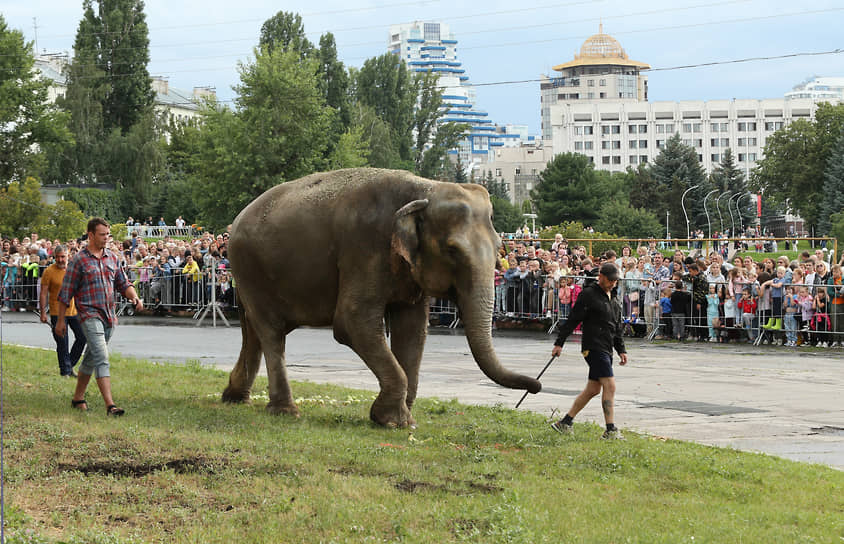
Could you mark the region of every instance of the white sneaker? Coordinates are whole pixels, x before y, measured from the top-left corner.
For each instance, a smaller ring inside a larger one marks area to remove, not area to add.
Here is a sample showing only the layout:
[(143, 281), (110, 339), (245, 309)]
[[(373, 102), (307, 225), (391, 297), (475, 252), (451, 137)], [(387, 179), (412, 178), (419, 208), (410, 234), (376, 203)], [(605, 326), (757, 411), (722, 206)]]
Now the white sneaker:
[(819, 347), (826, 348), (830, 346), (825, 342), (820, 342), (818, 345)]

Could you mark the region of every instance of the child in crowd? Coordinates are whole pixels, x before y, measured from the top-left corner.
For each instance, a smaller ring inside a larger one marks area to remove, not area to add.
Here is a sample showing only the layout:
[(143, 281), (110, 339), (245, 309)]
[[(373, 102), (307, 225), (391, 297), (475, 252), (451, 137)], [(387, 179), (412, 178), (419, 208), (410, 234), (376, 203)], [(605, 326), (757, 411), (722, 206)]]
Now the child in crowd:
[(776, 270), (776, 277), (769, 280), (763, 283), (761, 287), (770, 288), (771, 312), (771, 316), (767, 323), (761, 327), (764, 329), (771, 330), (782, 330), (783, 326), (783, 289), (786, 282), (786, 268), (780, 265)]
[(706, 297), (707, 305), (707, 317), (709, 337), (710, 342), (718, 342), (718, 336), (712, 321), (719, 318), (719, 311), (720, 299), (717, 290), (718, 286), (714, 282), (708, 285), (709, 291)]
[(686, 290), (685, 285), (683, 281), (676, 281), (674, 292), (670, 295), (672, 324), (673, 326), (673, 336), (676, 340), (680, 341), (684, 340), (686, 336), (685, 331), (686, 317), (689, 313), (691, 302), (691, 296)]
[(813, 323), (813, 328), (815, 332), (815, 345), (822, 347), (829, 347), (829, 342), (830, 320), (828, 313), (828, 301), (827, 294), (825, 289), (818, 289), (814, 299), (813, 308), (814, 312)]
[(559, 316), (561, 320), (566, 320), (571, 310), (572, 302), (572, 286), (575, 285), (573, 276), (566, 278), (562, 278), (558, 291), (558, 296), (560, 312)]
[(742, 325), (747, 334), (748, 342), (753, 342), (756, 338), (756, 331), (754, 325), (754, 321), (756, 316), (757, 304), (757, 299), (753, 297), (752, 290), (749, 286), (745, 286), (742, 292), (742, 297), (739, 302), (738, 307), (742, 317)]
[(797, 299), (801, 309), (801, 314), (803, 326), (802, 329), (802, 345), (809, 345), (810, 343), (808, 332), (813, 315), (813, 298), (807, 286), (801, 286), (798, 290), (798, 297)]
[(790, 347), (797, 347), (797, 322), (796, 318), (799, 308), (796, 295), (794, 293), (794, 289), (791, 285), (784, 287), (785, 291), (783, 299), (784, 311), (784, 324), (786, 332), (786, 342), (785, 346)]
[(670, 286), (662, 288), (660, 300), (659, 301), (660, 315), (660, 325), (662, 328), (662, 333), (656, 337), (659, 339), (668, 338), (672, 337), (671, 319), (672, 307), (670, 299), (672, 290)]

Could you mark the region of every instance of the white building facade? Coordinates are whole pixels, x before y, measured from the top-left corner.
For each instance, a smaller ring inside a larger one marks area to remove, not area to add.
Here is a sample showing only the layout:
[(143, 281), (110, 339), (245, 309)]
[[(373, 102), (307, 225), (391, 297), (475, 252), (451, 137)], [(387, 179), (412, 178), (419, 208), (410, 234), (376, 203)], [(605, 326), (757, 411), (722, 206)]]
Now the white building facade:
[(648, 65), (630, 60), (617, 41), (610, 36), (600, 33), (586, 40), (580, 53), (573, 61), (554, 67), (562, 76), (554, 78), (545, 76), (541, 82), (543, 127), (543, 135), (549, 135), (555, 153), (572, 152), (584, 154), (601, 170), (622, 171), (653, 160), (663, 149), (668, 138), (678, 133), (684, 144), (694, 148), (703, 167), (709, 173), (720, 163), (725, 151), (730, 148), (739, 168), (748, 173), (762, 156), (764, 145), (771, 134), (796, 119), (813, 119), (819, 102), (831, 100), (828, 96), (791, 96), (787, 98), (666, 102), (647, 102), (647, 81), (639, 71), (648, 69)]
[(411, 71), (439, 73), (439, 85), (443, 90), (443, 108), (438, 123), (455, 122), (468, 124), (470, 129), (466, 137), (451, 154), (458, 156), (462, 164), (471, 172), (472, 166), (487, 163), (491, 158), (493, 150), (510, 142), (518, 142), (521, 136), (499, 130), (488, 117), (488, 113), (476, 108), (476, 95), (474, 87), (468, 83), (469, 78), (458, 57), (457, 50), (458, 43), (447, 24), (438, 22), (415, 22), (391, 25), (388, 50), (405, 61)]

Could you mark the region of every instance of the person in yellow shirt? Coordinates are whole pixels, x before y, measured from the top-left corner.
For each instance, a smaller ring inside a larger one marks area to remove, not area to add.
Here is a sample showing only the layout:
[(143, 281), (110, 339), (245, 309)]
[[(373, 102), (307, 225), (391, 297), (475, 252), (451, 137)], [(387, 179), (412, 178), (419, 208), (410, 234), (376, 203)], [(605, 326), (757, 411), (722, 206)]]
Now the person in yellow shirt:
[(182, 269), (182, 273), (187, 282), (186, 291), (187, 303), (192, 304), (198, 300), (200, 273), (200, 268), (189, 250), (185, 252), (185, 265)]
[[(41, 279), (40, 308), (40, 321), (47, 324), (47, 304), (49, 300), (49, 313), (52, 333), (57, 345), (57, 355), (60, 373), (64, 377), (76, 377), (73, 369), (80, 359), (86, 344), (86, 338), (79, 322), (75, 305), (72, 299), (65, 315), (67, 326), (63, 336), (58, 336), (55, 331), (59, 306), (57, 298), (66, 272), (68, 260), (67, 250), (64, 246), (58, 245), (53, 250), (54, 263), (45, 269)], [(69, 351), (69, 337), (68, 328), (74, 332), (74, 342)]]

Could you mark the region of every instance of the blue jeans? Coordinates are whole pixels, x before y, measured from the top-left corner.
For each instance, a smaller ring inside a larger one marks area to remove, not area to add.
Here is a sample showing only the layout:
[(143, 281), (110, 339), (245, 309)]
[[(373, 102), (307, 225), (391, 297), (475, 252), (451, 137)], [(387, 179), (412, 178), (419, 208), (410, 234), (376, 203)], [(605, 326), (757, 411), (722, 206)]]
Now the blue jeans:
[(794, 313), (785, 313), (784, 319), (784, 323), (786, 331), (786, 338), (788, 342), (797, 342), (797, 321)]
[[(55, 327), (59, 316), (50, 316), (53, 331), (52, 333), (57, 346), (57, 355), (60, 372), (61, 375), (71, 375), (74, 366), (78, 363), (86, 344), (86, 339), (80, 323), (76, 316), (66, 316), (65, 321), (67, 326), (64, 337), (60, 337), (55, 334)], [(68, 353), (69, 340), (69, 330), (72, 330), (74, 334), (74, 344)]]
[(87, 375), (95, 375), (96, 378), (110, 377), (108, 358), (108, 348), (107, 344), (113, 332), (113, 327), (107, 327), (99, 318), (89, 318), (82, 323), (82, 327), (87, 341), (87, 348), (84, 356), (80, 364), (79, 373)]

